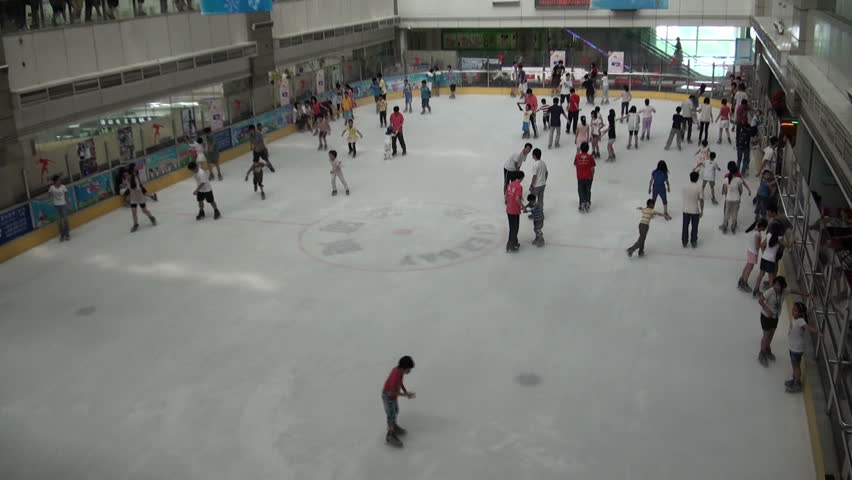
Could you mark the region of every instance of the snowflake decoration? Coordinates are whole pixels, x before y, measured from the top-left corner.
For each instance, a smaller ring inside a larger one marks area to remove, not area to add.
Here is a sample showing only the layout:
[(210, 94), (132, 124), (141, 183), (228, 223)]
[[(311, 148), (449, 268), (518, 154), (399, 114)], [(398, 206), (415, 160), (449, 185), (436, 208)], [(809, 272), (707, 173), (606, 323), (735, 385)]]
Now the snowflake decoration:
[(257, 10), (259, 9), (260, 5), (260, 0), (248, 0), (248, 4), (251, 9), (256, 11)]
[(239, 8), (239, 0), (225, 0), (224, 3), (225, 9), (229, 11), (230, 12), (237, 12)]

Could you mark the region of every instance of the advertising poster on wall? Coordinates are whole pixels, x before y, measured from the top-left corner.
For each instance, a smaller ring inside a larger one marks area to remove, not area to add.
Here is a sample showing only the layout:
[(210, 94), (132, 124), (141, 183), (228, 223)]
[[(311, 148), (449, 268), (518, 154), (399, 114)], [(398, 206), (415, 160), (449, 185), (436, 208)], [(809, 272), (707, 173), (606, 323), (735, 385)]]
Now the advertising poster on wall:
[(316, 93), (321, 94), (326, 91), (325, 74), (324, 70), (322, 68), (316, 72)]
[(151, 180), (162, 176), (178, 169), (179, 165), (177, 159), (177, 154), (176, 147), (171, 147), (149, 155), (145, 159), (145, 166), (147, 174), (145, 179)]
[(95, 204), (113, 195), (112, 184), (111, 182), (112, 176), (111, 172), (105, 172), (90, 177), (74, 185), (73, 187), (78, 209), (82, 209)]
[[(33, 228), (37, 229), (41, 227), (56, 222), (56, 215), (52, 200), (48, 195), (44, 195), (32, 199), (30, 203), (33, 221)], [(68, 186), (68, 205), (69, 213), (73, 212), (77, 210), (71, 186)]]
[(32, 218), (30, 214), (30, 206), (25, 204), (0, 214), (0, 246), (32, 231), (33, 229)]
[(213, 131), (220, 130), (224, 127), (224, 118), (223, 118), (221, 102), (218, 100), (212, 99), (208, 101), (208, 112), (210, 119), (210, 126)]
[(753, 42), (751, 38), (737, 38), (735, 41), (735, 63), (738, 65), (748, 64), (752, 62)]
[(96, 156), (94, 139), (89, 139), (77, 144), (77, 153), (81, 175), (82, 176), (88, 176), (96, 173), (98, 168)]
[(624, 51), (615, 51), (609, 53), (608, 62), (608, 73), (624, 73)]
[(293, 123), (293, 107), (288, 105), (284, 107), (280, 108), (275, 111), (279, 127), (280, 129)]
[(119, 157), (121, 161), (127, 161), (134, 157), (134, 143), (132, 127), (125, 127), (117, 129), (117, 135), (119, 146)]
[(285, 78), (282, 78), (279, 84), (279, 101), (281, 106), (291, 105), (292, 100), (290, 90), (289, 83), (289, 79)]
[(550, 63), (549, 67), (553, 68), (552, 67), (557, 64), (561, 61), (567, 65), (566, 58), (566, 51), (562, 50), (550, 50)]
[(183, 130), (185, 138), (195, 139), (197, 136), (197, 128), (196, 123), (195, 114), (193, 109), (181, 109), (181, 117)]

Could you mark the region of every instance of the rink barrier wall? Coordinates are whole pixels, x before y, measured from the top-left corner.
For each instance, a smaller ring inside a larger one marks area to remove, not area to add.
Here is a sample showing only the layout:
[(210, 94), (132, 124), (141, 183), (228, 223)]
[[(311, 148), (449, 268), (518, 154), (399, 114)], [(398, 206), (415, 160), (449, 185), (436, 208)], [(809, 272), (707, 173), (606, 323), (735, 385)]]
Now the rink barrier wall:
[[(272, 127), (266, 137), (266, 142), (272, 142), (297, 132), (296, 126), (292, 124), (292, 106), (286, 106), (231, 125), (218, 132), (230, 132), (226, 136), (229, 144), (234, 146), (220, 152), (220, 163), (225, 163), (249, 152), (250, 148), (243, 135), (244, 129), (250, 124), (261, 123)], [(0, 245), (0, 264), (58, 236), (58, 226), (52, 223), (41, 227), (34, 227), (30, 225), (30, 232)], [(72, 212), (69, 218), (69, 226), (74, 229), (122, 207), (124, 201), (118, 196), (110, 196), (105, 199), (85, 208)], [(160, 177), (148, 180), (145, 186), (150, 192), (158, 192), (190, 177), (190, 172), (181, 165), (177, 169)], [(500, 95), (509, 96), (510, 89), (499, 87), (458, 87), (457, 93), (463, 95)], [(373, 95), (369, 90), (369, 82), (364, 81), (352, 83), (357, 97), (356, 102), (357, 106), (374, 105)], [(636, 95), (636, 100), (646, 98), (675, 101), (684, 101), (684, 95), (666, 92), (643, 91)], [(387, 76), (386, 80), (390, 90), (387, 95), (388, 100), (395, 100), (404, 97), (401, 88), (403, 76)], [(534, 93), (541, 98), (549, 98), (552, 94), (550, 88), (533, 88)], [(183, 145), (174, 146), (177, 159), (189, 160), (185, 153), (187, 148)], [(421, 73), (407, 76), (413, 86), (419, 85)], [(721, 105), (720, 101), (712, 99), (712, 104), (717, 107)], [(131, 162), (145, 162), (146, 156)], [(330, 98), (330, 92), (319, 97), (325, 99)], [(414, 99), (416, 104), (419, 96), (415, 90)], [(448, 88), (444, 87), (442, 92), (448, 92)]]

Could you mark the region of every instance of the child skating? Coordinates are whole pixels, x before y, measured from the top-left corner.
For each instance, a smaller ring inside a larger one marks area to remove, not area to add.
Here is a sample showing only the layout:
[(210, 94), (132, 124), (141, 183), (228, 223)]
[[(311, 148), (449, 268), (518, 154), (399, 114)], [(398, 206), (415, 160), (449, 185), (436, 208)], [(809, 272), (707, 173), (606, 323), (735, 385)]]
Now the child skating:
[[(522, 129), (522, 139), (530, 138), (530, 122), (532, 113), (530, 105), (526, 105), (522, 110), (523, 114)], [(521, 109), (520, 104), (518, 109)]]
[[(199, 210), (196, 220), (201, 220), (205, 217), (204, 202), (210, 203), (214, 210), (214, 219), (217, 220), (222, 217), (214, 198), (212, 187), (209, 180), (209, 174), (206, 170), (200, 169), (195, 162), (190, 162), (186, 167), (193, 173), (196, 184), (196, 188), (193, 192), (198, 204)], [(260, 157), (255, 157), (256, 162)]]
[(384, 160), (391, 160), (393, 155), (393, 148), (392, 148), (394, 132), (392, 127), (388, 127), (384, 139)]
[(651, 219), (654, 217), (664, 215), (654, 210), (655, 203), (653, 199), (647, 199), (645, 207), (637, 207), (637, 210), (640, 210), (642, 215), (638, 228), (639, 232), (639, 236), (636, 242), (632, 246), (627, 249), (627, 253), (628, 257), (632, 257), (633, 253), (638, 250), (638, 254), (640, 257), (644, 256), (645, 243)]
[(633, 149), (638, 149), (640, 118), (635, 105), (630, 107), (627, 115), (628, 131), (629, 133), (627, 149), (631, 149), (631, 144)]
[(249, 176), (250, 172), (252, 174), (253, 180), (254, 191), (256, 192), (260, 189), (262, 200), (265, 200), (266, 196), (264, 191), (263, 182), (263, 169), (268, 166), (260, 162), (260, 159), (256, 158), (253, 159), (253, 163), (250, 167), (245, 176), (245, 180), (247, 183)]
[(156, 226), (157, 222), (156, 219), (146, 207), (146, 198), (141, 182), (135, 172), (125, 171), (121, 187), (122, 194), (128, 193), (133, 222), (131, 232), (135, 232), (139, 229), (137, 208), (141, 208), (142, 212), (146, 215), (153, 226)]
[(381, 95), (377, 103), (380, 123), (380, 127), (387, 127), (387, 105), (386, 95)]
[(397, 424), (397, 419), (399, 412), (398, 397), (403, 396), (410, 399), (416, 398), (416, 394), (407, 390), (403, 383), (403, 377), (411, 372), (414, 367), (414, 360), (409, 356), (404, 356), (398, 360), (397, 366), (392, 369), (384, 384), (381, 395), (387, 421), (387, 431), (385, 440), (386, 444), (398, 448), (403, 448), (403, 443), (399, 437), (404, 435), (408, 432)]
[(767, 226), (767, 232), (766, 237), (761, 244), (761, 249), (759, 271), (756, 280), (755, 286), (752, 292), (754, 297), (758, 297), (760, 293), (761, 280), (766, 273), (768, 276), (769, 284), (772, 285), (776, 279), (778, 266), (777, 265), (779, 248), (789, 248), (783, 238), (783, 226), (779, 223), (773, 222)]
[(664, 150), (669, 150), (673, 139), (676, 139), (678, 150), (682, 150), (682, 146), (684, 133), (685, 118), (681, 113), (682, 107), (676, 107), (676, 111), (672, 118), (672, 126)]
[(670, 193), (670, 188), (667, 165), (665, 161), (660, 160), (656, 168), (652, 173), (648, 191), (649, 195), (652, 195), (652, 200), (656, 201), (659, 196), (663, 202), (664, 210), (663, 216), (667, 220), (671, 220), (671, 216), (668, 214), (667, 205), (667, 193)]
[(645, 98), (644, 102), (644, 106), (641, 111), (642, 127), (640, 138), (643, 140), (650, 140), (650, 135), (651, 127), (653, 116), (656, 112), (655, 108), (650, 105), (650, 100)]
[(354, 159), (357, 155), (357, 151), (356, 144), (358, 139), (363, 137), (362, 133), (358, 129), (354, 127), (354, 123), (351, 119), (347, 121), (347, 125), (343, 132), (341, 136), (346, 136), (349, 150), (349, 153)]
[(328, 150), (327, 138), (331, 131), (329, 116), (333, 114), (330, 113), (328, 114), (321, 114), (318, 121), (318, 125), (319, 135), (318, 137), (319, 141), (318, 150)]
[(408, 113), (412, 112), (412, 98), (413, 96), (412, 87), (407, 78), (406, 80), (405, 78), (403, 88), (404, 100), (405, 102), (403, 111)]
[(722, 105), (716, 118), (716, 120), (719, 124), (719, 133), (717, 143), (722, 144), (722, 134), (724, 130), (728, 143), (732, 144), (730, 133), (730, 121), (731, 109), (728, 105), (727, 99), (722, 99)]
[(758, 259), (758, 254), (761, 250), (762, 238), (763, 233), (767, 228), (768, 222), (764, 219), (760, 219), (757, 224), (756, 229), (747, 235), (747, 243), (746, 262), (738, 282), (738, 288), (743, 291), (747, 292), (751, 292), (751, 288), (749, 285), (749, 279), (752, 271)]
[(610, 109), (607, 119), (608, 124), (605, 130), (608, 136), (607, 145), (608, 156), (607, 161), (612, 162), (616, 161), (616, 155), (614, 149), (614, 145), (616, 141), (616, 115), (614, 109)]
[(421, 115), (425, 114), (427, 109), (431, 115), (432, 110), (430, 105), (431, 91), (427, 85), (426, 79), (425, 81), (424, 79), (421, 83), (420, 93), (421, 91)]
[(344, 186), (346, 196), (350, 195), (350, 191), (347, 183), (343, 175), (342, 166), (342, 160), (338, 159), (338, 155), (335, 150), (331, 150), (328, 152), (328, 156), (331, 166), (331, 172), (330, 170), (332, 190), (331, 196), (336, 196), (337, 194), (336, 180), (339, 179)]
[(596, 158), (600, 158), (599, 143), (603, 126), (603, 121), (598, 111), (594, 109), (591, 114), (590, 125), (590, 130), (592, 151), (592, 155)]
[[(716, 152), (710, 152), (703, 161), (700, 160), (697, 166), (692, 170), (694, 171), (703, 170), (702, 195), (709, 182), (711, 189), (711, 201), (714, 205), (718, 204), (715, 195), (716, 172), (721, 170), (716, 161)], [(707, 142), (705, 139), (702, 143), (706, 146)]]
[(543, 205), (537, 201), (537, 197), (533, 194), (529, 194), (527, 197), (528, 203), (524, 210), (525, 212), (529, 212), (532, 220), (535, 237), (532, 244), (538, 247), (543, 247), (545, 243), (542, 231), (543, 230), (544, 220)]
[(632, 100), (632, 95), (629, 89), (629, 85), (624, 85), (623, 90), (620, 96), (621, 100), (621, 122), (623, 122), (627, 115), (629, 111), (629, 105)]
[(743, 190), (747, 190), (749, 195), (751, 195), (750, 187), (744, 181), (739, 173), (735, 162), (731, 161), (727, 164), (728, 172), (725, 176), (722, 185), (722, 195), (725, 199), (724, 208), (723, 222), (720, 228), (723, 233), (727, 233), (729, 225), (732, 234), (736, 233), (738, 221), (738, 216)]
[(577, 148), (577, 152), (575, 153), (580, 153), (582, 143), (587, 143), (587, 147), (590, 140), (590, 128), (587, 124), (586, 117), (582, 116), (580, 119), (580, 125), (577, 127), (575, 135), (575, 144)]

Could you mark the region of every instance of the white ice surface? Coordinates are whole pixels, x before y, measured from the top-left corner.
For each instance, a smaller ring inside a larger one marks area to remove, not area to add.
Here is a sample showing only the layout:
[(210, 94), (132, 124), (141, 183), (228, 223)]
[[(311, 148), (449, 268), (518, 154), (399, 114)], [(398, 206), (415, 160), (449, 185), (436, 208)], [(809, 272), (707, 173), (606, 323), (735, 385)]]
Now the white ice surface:
[[(434, 99), (432, 116), (408, 115), (405, 128), (410, 154), (388, 162), (382, 161), (382, 132), (370, 106), (357, 110), (357, 125), (365, 135), (357, 160), (346, 157), (340, 122), (334, 122), (330, 145), (342, 153), (353, 196), (330, 197), (327, 160), (309, 134), (294, 135), (268, 146), (278, 173), (266, 174), (267, 201), (262, 201), (242, 179), (250, 161), (247, 156), (225, 164), (225, 182), (213, 184), (224, 218), (196, 222), (191, 179), (160, 193), (161, 202), (149, 204), (161, 223), (130, 235), (130, 212), (122, 209), (74, 231), (72, 243), (49, 242), (0, 266), (0, 478), (14, 480), (340, 479), (691, 480), (813, 478), (813, 470), (802, 397), (784, 394), (783, 382), (790, 374), (784, 322), (773, 344), (779, 361), (766, 370), (755, 361), (760, 333), (758, 304), (735, 287), (745, 254), (745, 235), (723, 236), (718, 229), (723, 208), (708, 204), (696, 250), (680, 248), (680, 190), (694, 161), (692, 146), (682, 152), (661, 150), (675, 103), (657, 101), (652, 141), (626, 152), (626, 125), (619, 125), (616, 164), (600, 163), (593, 189), (593, 213), (578, 215), (572, 139), (563, 137), (563, 148), (544, 152), (551, 174), (546, 193), (545, 249), (531, 247), (532, 223), (522, 217), (520, 253), (504, 254), (506, 222), (501, 195), (503, 161), (520, 147), (520, 114), (508, 98), (491, 96)], [(389, 370), (401, 355), (411, 354), (418, 365), (405, 383), (418, 394), (415, 400), (400, 399), (400, 424), (409, 429), (405, 450), (395, 451), (383, 445), (384, 419), (379, 392)], [(672, 172), (671, 221), (653, 220), (644, 259), (628, 259), (623, 250), (633, 242), (650, 172), (659, 159), (666, 159)], [(541, 383), (525, 387), (515, 380), (520, 374), (537, 374)], [(727, 144), (718, 150), (722, 166), (736, 155)], [(741, 210), (741, 226), (750, 223), (749, 198)]]

